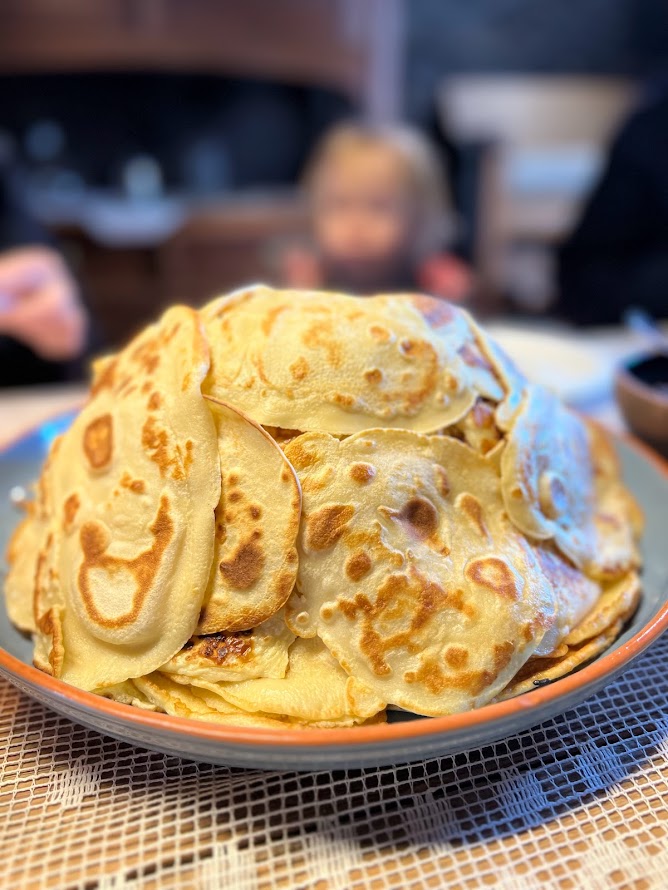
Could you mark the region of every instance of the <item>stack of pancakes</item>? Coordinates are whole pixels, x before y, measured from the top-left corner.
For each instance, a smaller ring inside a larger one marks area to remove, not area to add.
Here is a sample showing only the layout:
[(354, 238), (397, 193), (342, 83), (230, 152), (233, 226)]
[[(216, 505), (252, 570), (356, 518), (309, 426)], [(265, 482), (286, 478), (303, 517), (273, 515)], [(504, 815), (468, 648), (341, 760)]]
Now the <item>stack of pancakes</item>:
[(90, 397), (70, 429), (52, 446), (27, 513), (10, 542), (6, 602), (12, 622), (35, 636), (34, 665), (75, 686), (137, 706), (207, 721), (258, 726), (345, 726), (383, 719), (387, 705), (427, 716), (457, 713), (531, 689), (584, 663), (610, 644), (638, 602), (640, 512), (621, 481), (616, 456), (601, 432), (569, 411), (548, 390), (529, 384), (465, 312), (442, 302), (414, 295), (361, 298), (256, 287), (218, 299), (200, 311), (176, 306), (119, 352), (96, 363)]

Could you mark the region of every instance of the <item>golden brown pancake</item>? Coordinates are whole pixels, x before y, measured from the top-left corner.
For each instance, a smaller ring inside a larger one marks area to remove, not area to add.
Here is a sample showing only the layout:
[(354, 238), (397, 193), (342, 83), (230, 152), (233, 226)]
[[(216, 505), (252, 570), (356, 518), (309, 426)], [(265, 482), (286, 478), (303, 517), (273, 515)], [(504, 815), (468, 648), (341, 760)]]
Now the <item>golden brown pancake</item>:
[(226, 631), (203, 636), (194, 636), (181, 651), (160, 668), (162, 672), (188, 681), (201, 680), (213, 683), (243, 681), (262, 677), (275, 679), (284, 677), (288, 666), (288, 650), (295, 637), (285, 623), (282, 609), (255, 629), (234, 632)]
[(299, 542), (300, 566), (296, 593), (289, 599), (286, 615), (293, 630), (301, 636), (318, 635), (348, 674), (366, 683), (381, 700), (417, 713), (429, 715), (453, 713), (482, 705), (501, 690), (553, 629), (556, 621), (553, 591), (529, 545), (508, 520), (501, 499), (497, 464), (476, 454), (462, 442), (442, 436), (425, 437), (408, 431), (370, 430), (339, 441), (326, 434), (308, 433), (286, 445), (286, 454), (296, 469), (303, 488), (303, 516)]
[(115, 358), (104, 363), (93, 383), (92, 396), (63, 438), (52, 468), (54, 509), (49, 529), (58, 551), (53, 573), (54, 601), (62, 609), (63, 663), (55, 673), (71, 684), (87, 689), (114, 684), (157, 668), (183, 647), (196, 626), (213, 559), (214, 509), (220, 494), (220, 476), (214, 421), (199, 387), (208, 369), (208, 351), (196, 312), (183, 306), (168, 310), (159, 323), (145, 330)]
[(238, 407), (263, 425), (291, 429), (350, 433), (376, 426), (432, 431), (456, 422), (468, 412), (478, 395), (497, 400), (503, 398), (503, 390), (478, 345), (466, 313), (442, 301), (414, 295), (358, 299), (338, 294), (275, 290), (259, 286), (217, 300), (201, 310), (212, 351), (212, 365), (205, 391)]
[(296, 540), (301, 510), (301, 491), (296, 475), (280, 448), (260, 426), (229, 405), (208, 399), (216, 425), (222, 485), (219, 503), (216, 508), (214, 557), (209, 581), (197, 629), (199, 634), (252, 629), (265, 621), (284, 605), (294, 585), (297, 572)]
[(543, 387), (530, 386), (508, 436), (501, 460), (503, 497), (507, 511), (518, 528), (534, 540), (552, 540), (561, 552), (586, 574), (603, 580), (621, 577), (639, 563), (634, 539), (638, 531), (639, 511), (630, 495), (620, 482), (618, 465), (613, 450), (595, 426), (586, 424), (574, 413), (561, 404), (557, 397)]
[(245, 712), (284, 716), (291, 720), (317, 727), (352, 725), (362, 723), (379, 714), (386, 704), (362, 682), (346, 674), (319, 639), (296, 639), (290, 648), (288, 669), (284, 678), (262, 678), (235, 683), (209, 683), (198, 678), (193, 679), (193, 686), (199, 686), (220, 697), (227, 705)]

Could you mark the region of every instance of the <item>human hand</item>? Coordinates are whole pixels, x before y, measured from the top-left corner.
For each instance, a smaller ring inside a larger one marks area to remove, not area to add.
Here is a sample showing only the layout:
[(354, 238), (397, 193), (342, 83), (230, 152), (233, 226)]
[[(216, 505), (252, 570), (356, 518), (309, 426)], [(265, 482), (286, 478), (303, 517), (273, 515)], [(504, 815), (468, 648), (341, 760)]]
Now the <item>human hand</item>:
[(87, 324), (86, 314), (79, 298), (77, 287), (64, 262), (54, 250), (42, 247), (27, 247), (0, 253), (0, 332), (24, 343), (42, 358), (53, 360), (65, 360), (77, 357), (84, 348)]

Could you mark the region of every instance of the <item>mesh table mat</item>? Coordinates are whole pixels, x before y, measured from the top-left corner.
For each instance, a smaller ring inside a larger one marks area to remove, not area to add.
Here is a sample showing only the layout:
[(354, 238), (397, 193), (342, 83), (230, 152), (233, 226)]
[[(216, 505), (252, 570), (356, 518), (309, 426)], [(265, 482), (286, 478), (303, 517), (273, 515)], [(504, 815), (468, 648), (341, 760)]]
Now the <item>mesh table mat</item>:
[(598, 696), (554, 720), (495, 745), (413, 765), (303, 774), (238, 770), (191, 763), (119, 743), (60, 718), (0, 680), (0, 886), (4, 888), (185, 888), (259, 890), (274, 888), (479, 888), (568, 888), (588, 890), (667, 888), (668, 880), (668, 634)]

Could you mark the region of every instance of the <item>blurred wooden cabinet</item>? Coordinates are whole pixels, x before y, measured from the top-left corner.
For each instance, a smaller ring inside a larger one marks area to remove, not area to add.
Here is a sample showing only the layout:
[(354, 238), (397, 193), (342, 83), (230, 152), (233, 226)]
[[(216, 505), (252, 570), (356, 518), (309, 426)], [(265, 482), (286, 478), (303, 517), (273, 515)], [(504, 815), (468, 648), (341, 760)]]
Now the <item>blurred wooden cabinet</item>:
[(350, 97), (365, 115), (372, 117), (395, 116), (399, 111), (401, 74), (401, 0), (91, 0), (2, 0), (0, 7), (0, 71), (47, 72), (93, 70), (141, 70), (219, 73), (335, 88)]

